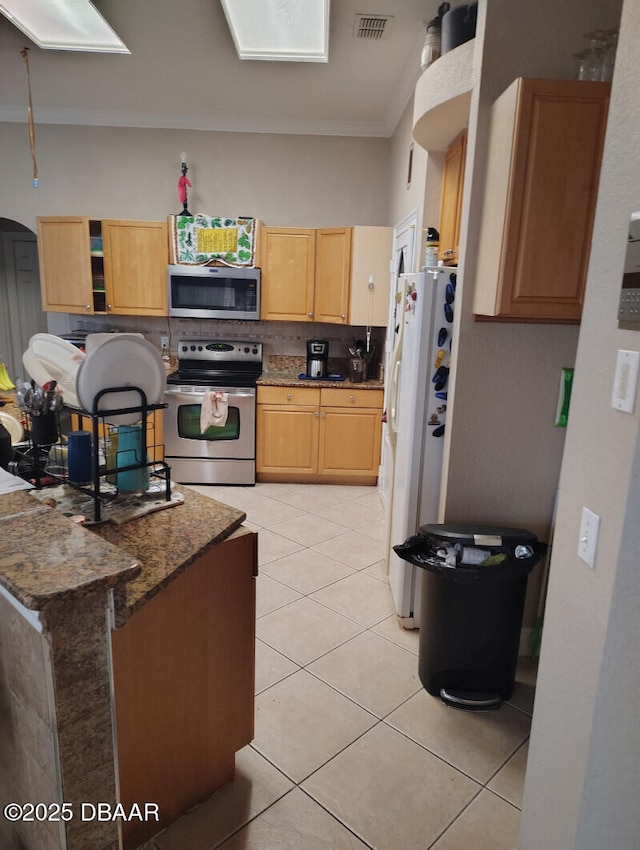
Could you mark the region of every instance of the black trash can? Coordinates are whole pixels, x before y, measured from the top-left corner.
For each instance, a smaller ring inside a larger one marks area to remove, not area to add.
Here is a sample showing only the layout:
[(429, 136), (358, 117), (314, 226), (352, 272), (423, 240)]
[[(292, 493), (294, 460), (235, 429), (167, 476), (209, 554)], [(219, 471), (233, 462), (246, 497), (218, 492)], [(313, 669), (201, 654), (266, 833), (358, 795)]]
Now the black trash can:
[(419, 676), (424, 687), (431, 695), (439, 695), (448, 706), (470, 710), (496, 709), (513, 694), (528, 573), (545, 554), (547, 546), (525, 529), (492, 526), (453, 524), (422, 525), (420, 534), (393, 548), (398, 556), (423, 569), (421, 597), (419, 658)]

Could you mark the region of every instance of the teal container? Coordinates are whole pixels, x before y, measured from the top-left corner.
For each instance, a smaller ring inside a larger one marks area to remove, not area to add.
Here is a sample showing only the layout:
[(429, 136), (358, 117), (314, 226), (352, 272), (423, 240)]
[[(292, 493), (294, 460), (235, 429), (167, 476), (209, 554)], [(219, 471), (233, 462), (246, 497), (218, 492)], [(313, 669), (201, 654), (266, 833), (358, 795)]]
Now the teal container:
[(146, 491), (150, 483), (149, 467), (145, 465), (135, 469), (120, 471), (121, 467), (137, 464), (147, 463), (149, 457), (143, 456), (142, 443), (142, 425), (120, 425), (117, 433), (116, 476), (116, 487), (121, 492), (133, 492)]

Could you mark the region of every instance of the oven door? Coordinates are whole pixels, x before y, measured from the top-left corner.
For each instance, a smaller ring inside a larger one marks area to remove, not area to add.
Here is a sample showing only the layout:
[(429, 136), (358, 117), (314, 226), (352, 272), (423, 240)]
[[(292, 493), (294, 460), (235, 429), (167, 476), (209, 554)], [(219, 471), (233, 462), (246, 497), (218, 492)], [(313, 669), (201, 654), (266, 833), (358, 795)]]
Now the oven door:
[[(166, 387), (165, 398), (167, 405), (164, 416), (165, 455), (169, 458), (255, 460), (256, 387), (243, 388), (178, 385)], [(205, 395), (208, 391), (223, 392), (228, 394), (228, 415), (226, 424), (222, 427), (211, 426), (202, 434), (200, 427), (201, 408)]]

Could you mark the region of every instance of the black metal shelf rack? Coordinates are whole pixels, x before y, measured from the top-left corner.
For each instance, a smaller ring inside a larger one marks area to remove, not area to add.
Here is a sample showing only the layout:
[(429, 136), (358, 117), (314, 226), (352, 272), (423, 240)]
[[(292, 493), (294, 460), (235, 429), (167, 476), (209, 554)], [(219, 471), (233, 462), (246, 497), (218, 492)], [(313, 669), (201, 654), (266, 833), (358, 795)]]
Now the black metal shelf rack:
[[(103, 389), (95, 395), (91, 412), (81, 408), (68, 407), (64, 409), (73, 416), (77, 416), (80, 426), (83, 419), (90, 419), (92, 437), (91, 482), (86, 484), (70, 482), (65, 463), (51, 465), (50, 449), (55, 446), (61, 431), (59, 414), (47, 414), (56, 418), (48, 431), (51, 442), (41, 443), (37, 434), (39, 427), (33, 428), (33, 417), (27, 413), (27, 429), (30, 437), (26, 442), (13, 448), (17, 458), (17, 473), (39, 488), (55, 483), (64, 483), (93, 499), (93, 522), (101, 521), (101, 504), (120, 495), (117, 486), (118, 474), (148, 468), (150, 477), (164, 481), (164, 491), (166, 502), (171, 500), (170, 466), (163, 460), (149, 460), (149, 450), (164, 455), (164, 446), (156, 442), (150, 445), (148, 439), (149, 413), (166, 408), (166, 404), (149, 404), (145, 393), (140, 387), (126, 386)], [(140, 425), (141, 435), (140, 455), (145, 461), (130, 463), (118, 463), (118, 452), (109, 452), (111, 430), (117, 431), (117, 426), (110, 425), (109, 420), (118, 416), (140, 413), (136, 423)], [(133, 406), (100, 409), (100, 401), (106, 396), (122, 392), (138, 394), (140, 403)], [(102, 481), (108, 481), (112, 486), (105, 488)], [(115, 489), (112, 482), (116, 482)]]

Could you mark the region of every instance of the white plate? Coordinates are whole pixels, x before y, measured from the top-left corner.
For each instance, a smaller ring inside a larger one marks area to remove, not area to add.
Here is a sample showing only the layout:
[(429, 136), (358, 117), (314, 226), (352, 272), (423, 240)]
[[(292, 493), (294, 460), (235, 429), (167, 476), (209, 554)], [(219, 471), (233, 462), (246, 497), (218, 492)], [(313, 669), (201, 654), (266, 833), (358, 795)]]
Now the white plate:
[(22, 440), (24, 433), (21, 423), (13, 416), (2, 411), (0, 411), (0, 423), (2, 423), (11, 436), (12, 445), (14, 445)]
[(117, 336), (119, 338), (127, 338), (144, 339), (143, 335), (139, 333), (89, 333), (86, 338), (85, 343), (85, 351), (86, 355), (90, 354), (106, 341), (113, 339)]
[(48, 334), (40, 333), (31, 337), (29, 347), (22, 358), (25, 367), (33, 379), (41, 386), (52, 380), (56, 381), (63, 394), (64, 403), (75, 407), (79, 406), (76, 394), (76, 378), (79, 367), (85, 356), (83, 352), (62, 338)]
[[(162, 404), (166, 383), (166, 376), (161, 356), (155, 347), (145, 339), (115, 337), (104, 342), (94, 351), (85, 357), (78, 370), (76, 378), (76, 392), (81, 408), (92, 413), (95, 397), (100, 391), (113, 388), (135, 386), (145, 391), (148, 404)], [(101, 397), (98, 403), (98, 411), (141, 406), (141, 398), (139, 393), (133, 390), (111, 393)], [(133, 412), (105, 416), (107, 423), (131, 425), (141, 420), (141, 412)]]

